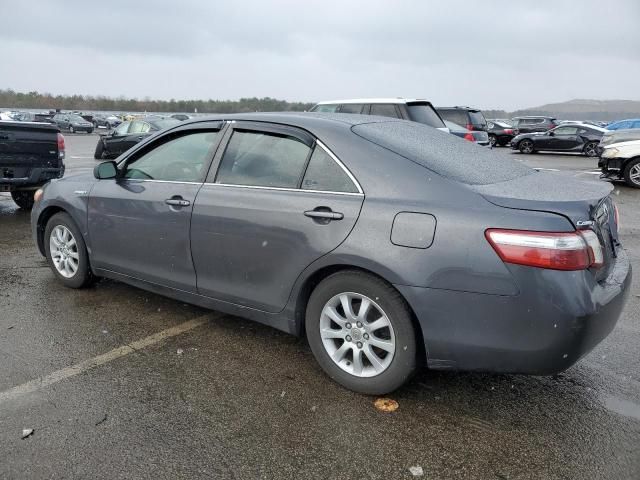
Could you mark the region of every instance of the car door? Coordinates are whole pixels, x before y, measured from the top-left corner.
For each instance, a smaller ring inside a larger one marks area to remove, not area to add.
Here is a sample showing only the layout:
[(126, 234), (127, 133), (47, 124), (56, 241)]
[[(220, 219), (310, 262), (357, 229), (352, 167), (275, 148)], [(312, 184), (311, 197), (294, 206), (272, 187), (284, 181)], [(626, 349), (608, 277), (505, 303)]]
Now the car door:
[(578, 127), (568, 126), (562, 126), (549, 131), (554, 135), (548, 136), (549, 140), (549, 147), (554, 150), (561, 151), (571, 150), (582, 143), (581, 139), (577, 135), (578, 131)]
[(112, 156), (117, 156), (127, 150), (127, 148), (124, 148), (123, 142), (125, 142), (129, 130), (133, 122), (123, 122), (116, 128), (111, 132), (111, 134), (105, 137), (107, 148), (109, 152)]
[(196, 288), (195, 272), (192, 260), (189, 234), (193, 204), (219, 142), (221, 122), (203, 124), (197, 129), (190, 128), (176, 132), (170, 132), (138, 150), (120, 164), (118, 178), (98, 181), (90, 193), (88, 208), (88, 220), (92, 264), (95, 268), (104, 269), (177, 289), (194, 292)]
[(328, 149), (309, 134), (296, 128), (247, 122), (234, 123), (227, 133), (226, 149), (220, 148), (208, 178), (197, 196), (192, 218), (191, 243), (199, 293), (217, 299), (269, 312), (279, 312), (284, 308), (296, 279), (309, 264), (337, 247), (347, 236), (357, 220), (364, 196), (360, 187), (348, 171)]
[(122, 149), (120, 153), (124, 152), (138, 143), (144, 139), (148, 134), (150, 127), (148, 123), (143, 121), (137, 120), (132, 121), (126, 136), (124, 136), (120, 144), (120, 148)]

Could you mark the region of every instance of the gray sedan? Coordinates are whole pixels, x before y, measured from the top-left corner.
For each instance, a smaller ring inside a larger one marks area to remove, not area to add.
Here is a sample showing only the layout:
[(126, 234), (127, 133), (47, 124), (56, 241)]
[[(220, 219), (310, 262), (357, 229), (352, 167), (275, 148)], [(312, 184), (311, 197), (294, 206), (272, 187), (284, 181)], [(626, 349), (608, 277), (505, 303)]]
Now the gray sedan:
[(613, 330), (628, 294), (631, 268), (618, 237), (617, 212), (606, 183), (577, 180), (549, 172), (539, 172), (419, 123), (365, 116), (306, 113), (227, 115), (185, 122), (141, 142), (112, 162), (99, 163), (92, 175), (71, 176), (50, 183), (37, 192), (32, 217), (33, 238), (58, 280), (68, 287), (81, 288), (100, 277), (111, 278), (176, 299), (252, 319), (296, 335), (305, 335), (318, 362), (331, 378), (354, 391), (378, 395), (398, 388), (420, 367), (550, 375), (568, 368)]

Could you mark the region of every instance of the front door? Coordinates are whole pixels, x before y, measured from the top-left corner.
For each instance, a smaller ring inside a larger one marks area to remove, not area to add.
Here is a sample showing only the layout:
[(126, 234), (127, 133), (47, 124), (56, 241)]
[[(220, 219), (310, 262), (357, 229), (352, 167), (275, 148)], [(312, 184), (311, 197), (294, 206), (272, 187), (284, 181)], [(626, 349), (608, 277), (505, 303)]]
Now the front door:
[(570, 150), (576, 147), (580, 142), (578, 135), (578, 128), (571, 126), (563, 126), (553, 129), (554, 134), (549, 141), (551, 149), (560, 151), (565, 150)]
[(284, 308), (297, 278), (309, 264), (337, 247), (347, 236), (357, 220), (364, 197), (361, 189), (347, 171), (327, 150), (308, 134), (293, 128), (247, 122), (235, 124), (224, 153), (220, 152), (213, 164), (219, 166), (216, 173), (214, 168), (197, 196), (193, 213), (191, 236), (193, 258), (197, 273), (199, 293), (213, 298), (270, 312), (279, 312)]
[(187, 291), (196, 291), (195, 273), (191, 256), (189, 232), (194, 201), (208, 169), (219, 140), (219, 130), (206, 129), (202, 130), (188, 130), (165, 135), (134, 154), (119, 166), (119, 179), (98, 181), (90, 193), (88, 213), (92, 263), (95, 268), (105, 269), (151, 282)]

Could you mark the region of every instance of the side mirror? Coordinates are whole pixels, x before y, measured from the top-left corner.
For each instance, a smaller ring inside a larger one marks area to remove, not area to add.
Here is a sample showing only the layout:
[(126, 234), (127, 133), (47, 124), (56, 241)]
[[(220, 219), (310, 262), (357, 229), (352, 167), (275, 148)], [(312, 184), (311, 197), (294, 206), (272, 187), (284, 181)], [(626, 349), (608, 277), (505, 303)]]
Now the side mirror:
[(118, 172), (116, 163), (113, 161), (107, 161), (99, 164), (94, 168), (94, 177), (99, 180), (110, 179), (116, 178)]

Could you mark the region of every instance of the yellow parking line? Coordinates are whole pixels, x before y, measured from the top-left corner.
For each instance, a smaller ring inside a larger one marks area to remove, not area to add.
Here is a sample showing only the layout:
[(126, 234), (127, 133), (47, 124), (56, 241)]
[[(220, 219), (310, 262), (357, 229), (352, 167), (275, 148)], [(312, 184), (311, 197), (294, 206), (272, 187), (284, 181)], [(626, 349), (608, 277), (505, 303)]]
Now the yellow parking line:
[(205, 324), (210, 320), (223, 316), (207, 314), (196, 318), (125, 345), (121, 346), (101, 355), (83, 361), (71, 366), (63, 368), (41, 378), (32, 380), (4, 391), (0, 393), (0, 403), (11, 400), (49, 386), (63, 380), (80, 374), (86, 371), (102, 365), (167, 339), (181, 334), (194, 329)]

